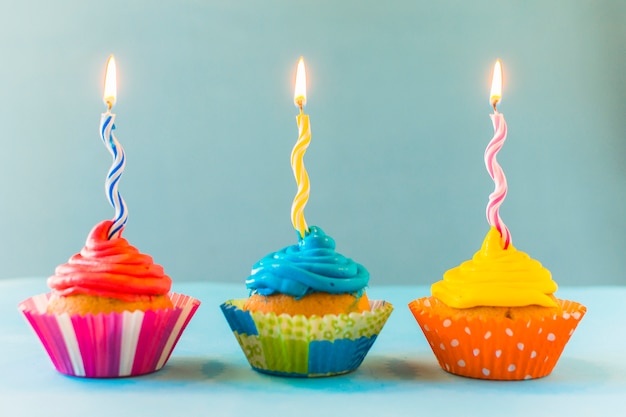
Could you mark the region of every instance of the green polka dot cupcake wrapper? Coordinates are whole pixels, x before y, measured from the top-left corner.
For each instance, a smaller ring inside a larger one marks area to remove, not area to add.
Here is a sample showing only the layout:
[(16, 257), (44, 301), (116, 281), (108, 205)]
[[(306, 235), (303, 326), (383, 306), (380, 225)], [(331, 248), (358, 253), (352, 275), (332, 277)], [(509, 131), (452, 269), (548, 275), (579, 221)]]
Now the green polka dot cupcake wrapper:
[(351, 372), (360, 365), (382, 329), (393, 309), (391, 304), (381, 300), (370, 301), (371, 311), (338, 315), (330, 314), (320, 317), (291, 316), (284, 314), (249, 312), (242, 309), (245, 299), (228, 300), (220, 306), (241, 348), (253, 369), (266, 373), (285, 376), (308, 377), (329, 376)]

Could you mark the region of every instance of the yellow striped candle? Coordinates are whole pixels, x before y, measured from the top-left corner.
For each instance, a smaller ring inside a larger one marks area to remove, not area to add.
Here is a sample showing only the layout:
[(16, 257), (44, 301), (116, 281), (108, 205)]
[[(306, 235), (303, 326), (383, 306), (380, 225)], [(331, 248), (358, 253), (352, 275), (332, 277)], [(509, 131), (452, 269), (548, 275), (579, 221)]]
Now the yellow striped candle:
[(291, 153), (291, 165), (297, 183), (298, 189), (293, 201), (291, 211), (292, 224), (298, 232), (300, 237), (303, 238), (309, 230), (304, 215), (304, 209), (308, 201), (310, 192), (310, 184), (308, 174), (304, 166), (303, 158), (311, 139), (309, 116), (303, 113), (303, 107), (306, 103), (306, 76), (303, 57), (300, 57), (297, 67), (295, 91), (294, 96), (294, 103), (300, 108), (300, 113), (297, 117), (297, 122), (299, 134), (297, 141)]

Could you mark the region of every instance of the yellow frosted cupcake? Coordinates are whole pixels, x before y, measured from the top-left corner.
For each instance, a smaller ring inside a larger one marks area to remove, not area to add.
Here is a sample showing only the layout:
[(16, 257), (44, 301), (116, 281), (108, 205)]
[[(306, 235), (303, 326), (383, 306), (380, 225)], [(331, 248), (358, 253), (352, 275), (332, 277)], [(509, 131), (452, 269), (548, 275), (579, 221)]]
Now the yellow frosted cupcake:
[(423, 331), (441, 367), (450, 373), (473, 378), (504, 380), (515, 380), (537, 378), (548, 375), (553, 369), (565, 346), (586, 311), (585, 307), (575, 302), (556, 298), (557, 284), (552, 280), (550, 272), (538, 262), (509, 244), (505, 250), (500, 234), (493, 226), (488, 233), (481, 248), (471, 259), (445, 273), (442, 280), (433, 284), (431, 290), (432, 296), (418, 299), (410, 303), (409, 307)]

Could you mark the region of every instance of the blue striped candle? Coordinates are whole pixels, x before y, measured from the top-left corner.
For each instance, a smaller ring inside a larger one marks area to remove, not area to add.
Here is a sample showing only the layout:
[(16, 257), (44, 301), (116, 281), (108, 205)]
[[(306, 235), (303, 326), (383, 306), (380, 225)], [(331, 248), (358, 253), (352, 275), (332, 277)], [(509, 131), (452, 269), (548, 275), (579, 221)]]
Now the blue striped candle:
[(108, 200), (115, 210), (115, 216), (107, 237), (111, 239), (120, 237), (127, 220), (128, 214), (126, 204), (118, 189), (119, 181), (124, 170), (126, 161), (124, 149), (120, 144), (113, 133), (115, 116), (111, 111), (116, 99), (116, 69), (114, 57), (111, 55), (108, 60), (105, 81), (104, 95), (103, 99), (107, 107), (107, 111), (101, 115), (100, 128), (100, 135), (105, 145), (113, 157), (113, 161), (105, 182), (105, 190)]

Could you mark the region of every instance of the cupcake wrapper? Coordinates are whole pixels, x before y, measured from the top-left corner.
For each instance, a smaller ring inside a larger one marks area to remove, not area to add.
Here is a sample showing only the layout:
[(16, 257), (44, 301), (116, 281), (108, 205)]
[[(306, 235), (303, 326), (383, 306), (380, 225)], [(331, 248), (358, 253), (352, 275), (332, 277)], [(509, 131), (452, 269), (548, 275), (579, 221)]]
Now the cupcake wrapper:
[(283, 314), (252, 312), (242, 310), (245, 299), (226, 301), (221, 307), (223, 313), (252, 368), (260, 372), (276, 375), (298, 377), (316, 377), (337, 375), (353, 371), (360, 365), (382, 329), (393, 309), (391, 304), (381, 300), (370, 301), (371, 311), (338, 315), (330, 314), (319, 317), (291, 316)]
[(563, 310), (561, 314), (548, 316), (541, 319), (519, 320), (472, 318), (454, 318), (438, 314), (437, 304), (444, 304), (433, 296), (412, 301), (409, 307), (428, 341), (442, 369), (457, 375), (475, 378), (495, 380), (517, 380), (539, 378), (550, 374), (557, 362), (564, 348), (586, 311), (586, 307), (578, 303), (567, 300), (558, 300)]
[(174, 309), (140, 311), (91, 315), (47, 314), (46, 307), (50, 294), (43, 294), (32, 297), (19, 304), (19, 308), (39, 338), (57, 370), (61, 373), (72, 376), (96, 378), (104, 378), (134, 376), (154, 372), (162, 368), (167, 361), (183, 331), (199, 306), (199, 301), (186, 295), (171, 293), (170, 297), (174, 305)]

